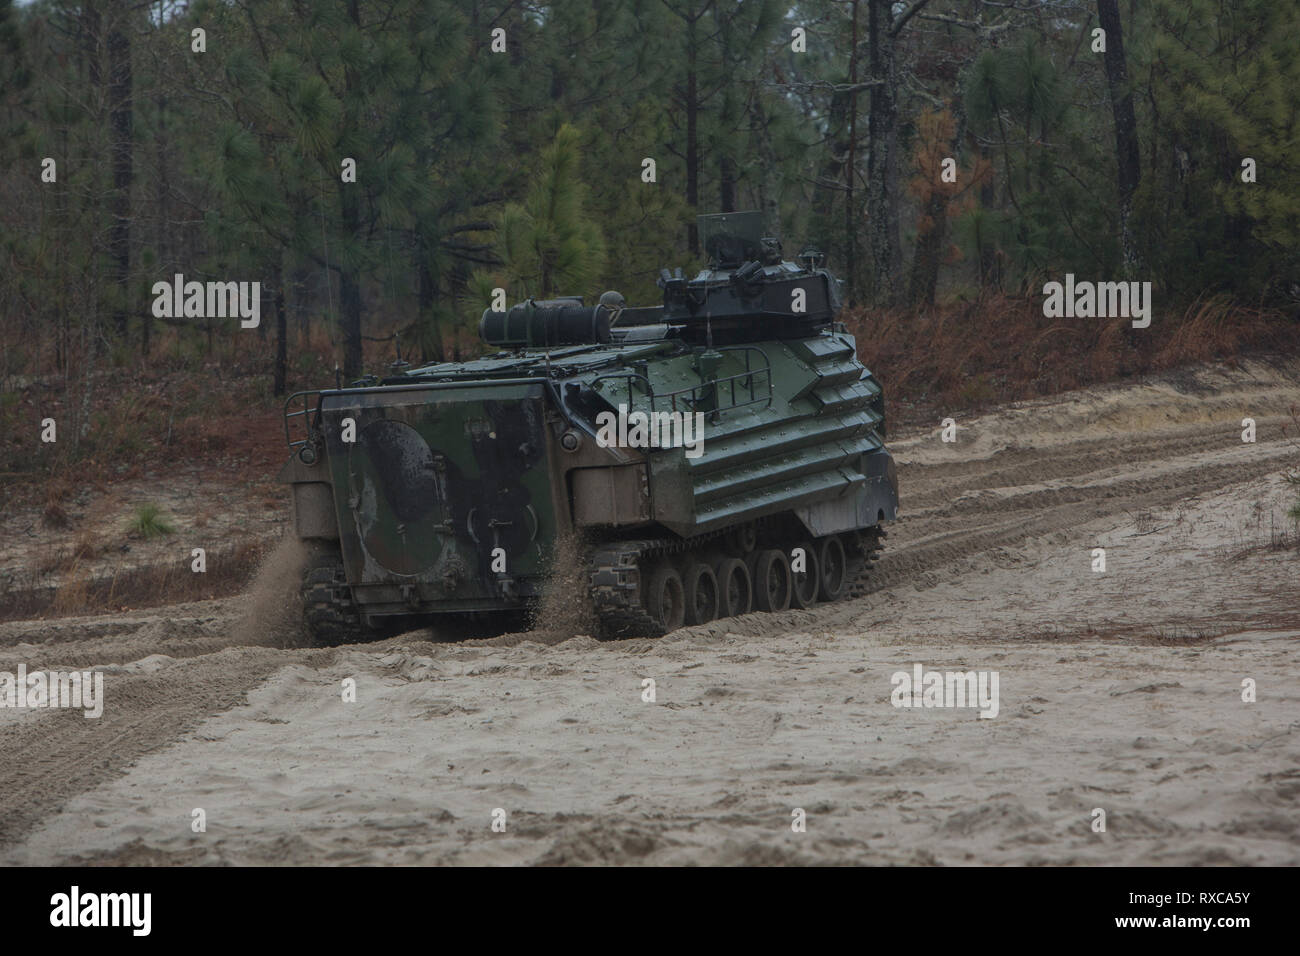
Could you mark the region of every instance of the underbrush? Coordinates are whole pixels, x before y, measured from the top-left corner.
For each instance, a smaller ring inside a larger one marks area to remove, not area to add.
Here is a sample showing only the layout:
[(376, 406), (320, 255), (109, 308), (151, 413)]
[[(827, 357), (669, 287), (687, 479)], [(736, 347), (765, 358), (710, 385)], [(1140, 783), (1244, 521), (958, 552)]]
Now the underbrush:
[[(178, 340), (158, 343), (152, 358), (115, 366), (106, 361), (87, 376), (79, 372), (65, 376), (52, 369), (16, 380), (21, 387), (0, 396), (0, 505), (41, 503), (48, 526), (64, 527), (64, 499), (79, 487), (104, 485), (114, 481), (163, 476), (178, 464), (199, 465), (214, 477), (238, 480), (273, 474), (286, 456), (281, 415), (284, 398), (272, 395), (272, 361), (266, 346), (252, 339), (236, 352), (232, 347), (197, 361), (192, 345)], [(333, 384), (333, 375), (318, 347), (291, 358), (287, 391)], [(54, 420), (54, 442), (42, 441), (45, 423)]]
[[(285, 458), (280, 398), (272, 394), (274, 341), (254, 334), (217, 337), (210, 344), (192, 330), (164, 327), (156, 336), (151, 356), (143, 358), (120, 346), (104, 350), (88, 372), (78, 357), (56, 368), (50, 342), (35, 341), (9, 351), (0, 385), (0, 507), (37, 503), (47, 527), (67, 527), (66, 498), (78, 488), (122, 480), (163, 478), (180, 464), (200, 467), (217, 479), (254, 480), (273, 475)], [(1132, 329), (1128, 319), (1048, 319), (1038, 299), (993, 294), (927, 309), (846, 310), (841, 318), (857, 338), (860, 356), (884, 383), (893, 419), (904, 424), (931, 421), (937, 413), (952, 414), (1215, 359), (1232, 360), (1247, 352), (1294, 354), (1300, 339), (1297, 319), (1212, 296), (1198, 299), (1177, 315), (1155, 314), (1148, 329)], [(337, 348), (325, 323), (314, 323), (303, 335), (291, 330), (286, 392), (334, 385)], [(366, 341), (368, 369), (383, 372), (392, 356), (391, 341)], [(57, 442), (41, 441), (45, 421), (57, 423)]]
[(56, 556), (39, 570), (60, 572), (61, 581), (57, 586), (33, 587), (22, 581), (0, 582), (0, 620), (28, 619), (43, 616), (61, 616), (129, 610), (135, 608), (227, 597), (241, 592), (254, 577), (268, 547), (263, 541), (243, 541), (207, 553), (205, 573), (194, 573), (188, 559), (117, 570), (105, 574), (91, 575), (84, 567), (85, 553), (80, 545)]
[(847, 310), (841, 317), (856, 339), (861, 359), (883, 382), (897, 421), (927, 421), (940, 411), (946, 414), (1055, 393), (1212, 360), (1234, 360), (1249, 352), (1294, 354), (1300, 344), (1300, 322), (1291, 317), (1213, 297), (1197, 299), (1179, 315), (1155, 314), (1148, 329), (1132, 329), (1130, 319), (1046, 318), (1039, 299), (989, 295), (976, 300), (923, 310)]

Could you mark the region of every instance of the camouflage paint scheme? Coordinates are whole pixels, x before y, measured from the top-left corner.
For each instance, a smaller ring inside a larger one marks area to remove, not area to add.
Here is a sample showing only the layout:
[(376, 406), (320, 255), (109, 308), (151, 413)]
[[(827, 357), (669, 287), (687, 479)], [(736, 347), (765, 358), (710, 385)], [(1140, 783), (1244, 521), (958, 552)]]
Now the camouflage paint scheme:
[[(347, 580), (365, 588), (363, 603), (399, 604), (415, 608), (434, 601), (449, 609), (482, 609), (510, 596), (491, 569), (493, 553), (507, 555), (508, 578), (533, 582), (544, 573), (545, 546), (555, 539), (556, 523), (548, 472), (541, 383), (483, 388), (422, 388), (402, 390), (345, 390), (322, 396), (321, 417)], [(356, 441), (341, 442), (341, 421), (349, 416), (355, 421)]]
[[(370, 614), (505, 609), (537, 596), (558, 530), (574, 527), (574, 475), (585, 489), (593, 469), (635, 469), (642, 497), (631, 519), (601, 525), (608, 530), (660, 525), (683, 537), (792, 510), (814, 536), (867, 526), (896, 517), (897, 500), (892, 461), (881, 440), (884, 418), (880, 385), (855, 358), (853, 337), (842, 331), (828, 331), (811, 338), (719, 348), (717, 414), (705, 413), (703, 455), (691, 459), (682, 448), (641, 450), (597, 447), (597, 411), (652, 408), (636, 373), (650, 382), (658, 410), (672, 410), (671, 393), (701, 388), (700, 349), (671, 340), (634, 345), (592, 345), (512, 352), (467, 363), (445, 363), (414, 370), (374, 387), (321, 391), (315, 425), (324, 443), (324, 459), (309, 469), (293, 459), (283, 478), (329, 482), (346, 575), (355, 600)], [(582, 436), (577, 452), (562, 449), (558, 437), (567, 430)], [(492, 571), (495, 548), (504, 549), (507, 572)], [(355, 442), (341, 441), (345, 418), (355, 421)]]
[[(298, 394), (286, 403), (286, 438), (293, 414), (302, 414), (306, 432), (280, 477), (294, 487), (297, 534), (341, 551), (342, 573), (328, 584), (346, 590), (367, 624), (388, 615), (501, 610), (525, 606), (539, 595), (559, 533), (579, 529), (589, 543), (634, 538), (692, 539), (774, 515), (811, 540), (869, 529), (896, 517), (898, 501), (894, 463), (883, 445), (885, 424), (882, 388), (856, 357), (855, 340), (835, 321), (839, 283), (811, 257), (802, 267), (780, 259), (779, 248), (760, 238), (751, 214), (704, 217), (713, 237), (711, 267), (690, 280), (663, 272), (664, 305), (627, 310), (615, 292), (590, 309), (577, 298), (524, 303), (505, 313), (485, 312), (479, 334), (503, 350), (469, 362), (431, 364), (356, 387)], [(684, 448), (601, 447), (597, 417), (622, 405), (632, 411), (703, 412), (703, 455), (689, 458)], [(355, 425), (355, 441), (342, 440), (347, 419)]]

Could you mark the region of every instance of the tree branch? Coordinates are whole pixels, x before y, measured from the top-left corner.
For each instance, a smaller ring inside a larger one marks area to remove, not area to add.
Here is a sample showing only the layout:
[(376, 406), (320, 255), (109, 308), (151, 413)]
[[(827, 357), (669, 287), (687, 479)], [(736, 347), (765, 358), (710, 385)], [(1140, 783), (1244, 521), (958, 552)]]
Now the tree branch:
[(917, 0), (912, 5), (897, 17), (887, 33), (892, 38), (896, 37), (911, 18), (918, 13), (929, 4), (930, 0)]

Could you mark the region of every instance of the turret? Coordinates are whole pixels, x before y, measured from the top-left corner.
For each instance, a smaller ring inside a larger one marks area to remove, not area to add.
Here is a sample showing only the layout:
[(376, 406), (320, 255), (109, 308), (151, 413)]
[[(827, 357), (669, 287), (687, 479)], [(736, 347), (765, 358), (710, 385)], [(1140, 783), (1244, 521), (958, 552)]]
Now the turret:
[(680, 337), (722, 345), (769, 339), (805, 338), (831, 326), (839, 307), (838, 280), (821, 267), (821, 253), (806, 250), (799, 265), (784, 259), (780, 240), (764, 234), (760, 212), (748, 212), (699, 216), (699, 230), (710, 265), (691, 279), (662, 272), (659, 284), (664, 292), (664, 322), (682, 327)]
[(658, 285), (663, 291), (663, 306), (628, 308), (617, 292), (606, 292), (596, 306), (586, 306), (580, 296), (543, 300), (528, 299), (505, 312), (485, 311), (480, 322), (480, 335), (487, 344), (508, 348), (543, 348), (581, 344), (629, 344), (653, 339), (670, 338), (719, 346), (777, 339), (803, 339), (831, 327), (840, 305), (838, 280), (822, 267), (822, 254), (806, 249), (796, 263), (784, 259), (780, 240), (764, 234), (761, 214), (753, 211), (699, 216), (699, 229), (709, 261), (708, 267), (689, 280), (679, 268), (673, 273), (662, 269)]

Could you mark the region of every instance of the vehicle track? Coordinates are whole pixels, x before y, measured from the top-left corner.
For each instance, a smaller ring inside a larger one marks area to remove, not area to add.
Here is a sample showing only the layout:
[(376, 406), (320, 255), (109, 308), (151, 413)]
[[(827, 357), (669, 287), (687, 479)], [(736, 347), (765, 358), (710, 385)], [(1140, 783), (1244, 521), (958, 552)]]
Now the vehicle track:
[(135, 675), (115, 675), (106, 685), (103, 716), (88, 720), (80, 710), (48, 710), (8, 713), (0, 724), (0, 742), (5, 784), (0, 790), (0, 847), (24, 838), (36, 823), (62, 806), (71, 797), (124, 772), (137, 758), (179, 738), (207, 717), (242, 703), (248, 691), (285, 663), (283, 652), (259, 648), (233, 648), (187, 660), (172, 662), (154, 671)]

